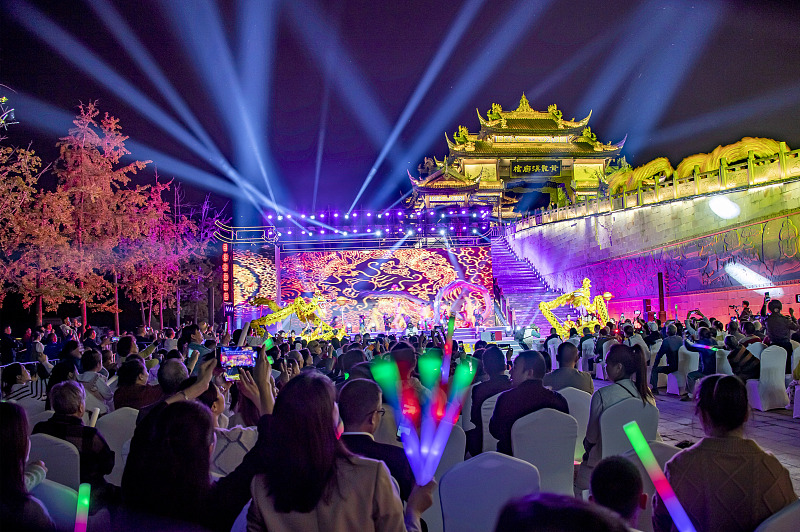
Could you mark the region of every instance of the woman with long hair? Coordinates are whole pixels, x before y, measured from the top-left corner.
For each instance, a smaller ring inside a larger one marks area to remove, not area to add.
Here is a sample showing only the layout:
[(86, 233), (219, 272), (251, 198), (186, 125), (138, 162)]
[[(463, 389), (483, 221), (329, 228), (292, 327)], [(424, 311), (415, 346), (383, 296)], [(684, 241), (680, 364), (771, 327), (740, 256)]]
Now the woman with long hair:
[(0, 455), (0, 520), (3, 530), (54, 530), (54, 525), (47, 510), (41, 502), (29, 494), (25, 487), (25, 467), (30, 449), (28, 422), (24, 409), (17, 404), (6, 402), (0, 402), (0, 439), (3, 443)]
[(606, 374), (613, 384), (599, 389), (591, 396), (590, 413), (584, 444), (585, 452), (575, 483), (577, 492), (589, 488), (589, 481), (594, 467), (602, 458), (602, 450), (600, 428), (600, 417), (606, 409), (628, 398), (640, 399), (644, 403), (656, 404), (647, 380), (647, 369), (645, 355), (639, 343), (632, 346), (618, 344), (611, 347), (606, 358)]
[[(755, 441), (744, 438), (744, 424), (750, 415), (745, 384), (736, 376), (715, 374), (704, 378), (698, 383), (695, 414), (700, 418), (705, 435), (700, 441), (676, 454), (665, 466), (665, 474), (678, 498), (698, 531), (715, 530), (753, 530), (768, 517), (797, 500), (788, 470), (773, 455), (762, 450)], [(673, 522), (661, 498), (657, 495), (654, 501), (653, 520), (654, 530), (665, 532), (674, 529)]]
[(419, 514), (431, 505), (431, 492), (435, 483), (414, 490), (409, 498), (404, 522), (402, 503), (392, 484), (387, 468), (383, 463), (350, 454), (339, 438), (341, 431), (334, 386), (328, 378), (316, 372), (304, 372), (292, 379), (284, 386), (275, 403), (272, 422), (266, 442), (265, 455), (276, 459), (265, 460), (265, 474), (256, 476), (251, 487), (253, 499), (248, 515), (248, 530), (279, 530), (283, 531), (330, 530), (388, 531), (419, 530)]

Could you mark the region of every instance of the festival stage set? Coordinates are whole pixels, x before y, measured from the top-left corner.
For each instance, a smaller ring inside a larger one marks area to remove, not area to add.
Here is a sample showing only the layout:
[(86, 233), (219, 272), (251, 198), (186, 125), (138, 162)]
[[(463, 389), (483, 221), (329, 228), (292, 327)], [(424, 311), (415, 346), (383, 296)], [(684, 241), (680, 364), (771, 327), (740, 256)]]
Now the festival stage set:
[(687, 157), (674, 168), (663, 156), (634, 169), (620, 155), (625, 142), (605, 143), (587, 126), (591, 115), (581, 120), (567, 120), (555, 105), (537, 112), (523, 95), (514, 111), (495, 104), (479, 118), (480, 128), (475, 134), (462, 125), (447, 142), (448, 156), (427, 158), (410, 178), (412, 191), (403, 203), (384, 210), (320, 211), (306, 214), (283, 209), (264, 213), (264, 227), (218, 227), (217, 238), (224, 243), (223, 296), (226, 312), (237, 324), (256, 319), (273, 329), (300, 330), (310, 325), (319, 337), (335, 334), (429, 329), (444, 324), (452, 302), (465, 299), (455, 322), (467, 341), (489, 332), (506, 340), (517, 330), (532, 338), (554, 326), (559, 334), (626, 316), (672, 319), (701, 306), (720, 318), (743, 299), (756, 301), (768, 291), (788, 303), (800, 301), (797, 265), (800, 245), (800, 152), (772, 139), (750, 138)]

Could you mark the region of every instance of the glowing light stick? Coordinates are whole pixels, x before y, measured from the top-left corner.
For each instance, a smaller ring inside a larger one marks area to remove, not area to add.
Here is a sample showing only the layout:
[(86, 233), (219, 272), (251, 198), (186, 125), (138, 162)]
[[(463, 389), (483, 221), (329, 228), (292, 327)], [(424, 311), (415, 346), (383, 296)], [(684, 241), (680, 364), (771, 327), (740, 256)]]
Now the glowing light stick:
[(455, 319), (463, 303), (463, 299), (460, 296), (451, 306), (450, 314), (444, 348), (444, 361), (442, 367), (442, 383), (447, 383), (449, 379), (450, 366), (452, 355), (452, 338), (455, 326)]
[(79, 487), (77, 501), (76, 518), (74, 532), (86, 532), (88, 523), (88, 517), (89, 511), (91, 486), (87, 483), (82, 483)]
[(636, 421), (632, 421), (622, 426), (634, 450), (644, 466), (656, 490), (663, 501), (677, 529), (681, 532), (696, 532), (693, 525), (655, 458), (649, 445)]

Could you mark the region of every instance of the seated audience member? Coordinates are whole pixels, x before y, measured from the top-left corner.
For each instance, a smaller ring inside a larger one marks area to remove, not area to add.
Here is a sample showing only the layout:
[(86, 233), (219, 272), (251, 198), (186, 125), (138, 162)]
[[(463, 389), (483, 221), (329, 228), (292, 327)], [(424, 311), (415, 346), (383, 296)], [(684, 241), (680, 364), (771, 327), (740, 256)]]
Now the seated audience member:
[[(631, 347), (634, 345), (639, 345), (641, 348), (643, 353), (649, 354), (649, 348), (647, 344), (640, 334), (636, 332), (636, 331), (633, 325), (626, 325), (623, 327), (624, 339), (622, 343)], [(649, 355), (646, 359), (649, 360)]]
[(686, 377), (686, 391), (681, 398), (682, 401), (689, 401), (696, 381), (705, 376), (711, 375), (716, 373), (716, 357), (717, 343), (712, 336), (711, 330), (706, 327), (700, 327), (697, 331), (697, 341), (693, 342), (688, 338), (684, 340), (684, 346), (687, 350), (699, 353), (699, 359), (698, 370), (693, 371), (688, 373)]
[(80, 383), (69, 380), (53, 386), (49, 395), (55, 413), (50, 419), (35, 424), (32, 434), (43, 433), (67, 441), (76, 447), (80, 455), (80, 482), (92, 484), (92, 501), (104, 501), (113, 495), (113, 487), (106, 482), (104, 476), (112, 472), (115, 462), (115, 454), (109, 447), (102, 435), (93, 427), (83, 425), (83, 417), (85, 410), (85, 391)]
[(563, 342), (558, 348), (556, 357), (559, 364), (559, 368), (545, 375), (543, 379), (543, 385), (557, 391), (567, 387), (573, 387), (591, 394), (594, 392), (594, 388), (591, 374), (579, 370), (575, 368), (580, 356), (578, 349), (572, 342)]
[(505, 357), (499, 348), (494, 344), (482, 351), (482, 364), (488, 376), (488, 380), (475, 384), (472, 388), (472, 402), (470, 414), (470, 420), (476, 427), (467, 431), (467, 449), (472, 456), (476, 456), (482, 452), (483, 444), (483, 424), (481, 407), (486, 399), (493, 396), (511, 389), (513, 387), (510, 377), (505, 371)]
[(108, 385), (106, 378), (99, 372), (102, 368), (102, 356), (100, 352), (96, 350), (91, 349), (84, 352), (81, 358), (81, 365), (83, 369), (83, 373), (77, 375), (76, 380), (82, 384), (87, 393), (91, 393), (98, 401), (106, 405), (106, 411), (111, 404), (114, 394)]
[(607, 376), (614, 384), (598, 389), (592, 396), (590, 406), (590, 413), (584, 443), (585, 453), (575, 481), (576, 493), (589, 488), (590, 477), (593, 469), (602, 459), (602, 443), (600, 431), (600, 418), (605, 410), (611, 406), (629, 398), (641, 399), (642, 403), (649, 403), (654, 405), (655, 401), (646, 381), (646, 365), (644, 355), (639, 345), (630, 346), (619, 344), (611, 347), (606, 358), (606, 370)]
[(81, 356), (82, 356), (79, 343), (75, 340), (69, 340), (64, 343), (61, 351), (58, 356), (59, 360), (64, 360), (69, 358), (73, 359), (75, 365), (79, 372), (83, 371), (81, 363)]
[(117, 343), (117, 354), (119, 358), (123, 360), (130, 355), (138, 355), (145, 361), (155, 350), (157, 346), (155, 342), (142, 351), (140, 351), (135, 338), (131, 335), (122, 335)]
[(497, 451), (507, 454), (512, 456), (511, 431), (514, 422), (526, 415), (544, 408), (551, 408), (568, 414), (569, 410), (567, 400), (557, 392), (549, 390), (543, 386), (542, 381), (545, 374), (545, 364), (544, 359), (540, 353), (535, 351), (522, 351), (515, 360), (511, 373), (511, 380), (513, 388), (500, 394), (497, 401), (489, 426), (490, 433), (498, 440)]
[(67, 359), (61, 360), (54, 365), (47, 380), (47, 388), (46, 409), (51, 409), (51, 402), (49, 396), (50, 392), (55, 385), (68, 380), (76, 380), (78, 373), (73, 357), (68, 357)]
[(148, 373), (144, 364), (140, 358), (135, 357), (122, 363), (117, 373), (118, 377), (117, 388), (114, 394), (114, 405), (116, 409), (127, 407), (139, 410), (160, 400), (164, 395), (162, 388), (158, 386), (147, 386)]
[(733, 336), (728, 335), (725, 339), (725, 346), (729, 351), (727, 358), (734, 375), (745, 381), (751, 379), (759, 379), (760, 375), (760, 360), (743, 346), (739, 344), (738, 340)]
[[(55, 530), (55, 526), (47, 510), (41, 502), (29, 494), (30, 487), (26, 485), (26, 463), (28, 459), (30, 447), (28, 422), (24, 409), (19, 405), (5, 401), (0, 403), (0, 439), (3, 443), (0, 455), (0, 526), (4, 530)], [(33, 464), (43, 472), (47, 472), (41, 461)]]
[(46, 398), (46, 383), (39, 379), (37, 375), (31, 375), (26, 367), (19, 363), (13, 363), (3, 368), (2, 373), (2, 399), (6, 401), (13, 400), (29, 411), (35, 412), (41, 409)]
[(562, 342), (562, 341), (557, 332), (556, 328), (550, 328), (550, 334), (544, 341), (544, 350), (548, 352), (552, 344), (553, 348), (554, 348)]
[[(651, 371), (650, 382), (652, 395), (658, 395), (658, 379), (660, 374), (669, 374), (678, 371), (678, 352), (683, 343), (682, 339), (677, 334), (677, 328), (674, 323), (667, 326), (667, 337), (663, 340), (655, 359)], [(666, 356), (667, 362), (667, 366), (659, 366), (662, 356)]]
[(102, 360), (103, 368), (101, 369), (101, 373), (104, 373), (107, 379), (114, 377), (118, 368), (118, 365), (116, 361), (116, 355), (109, 349), (103, 349), (101, 353), (102, 355)]
[[(550, 373), (552, 370), (552, 358), (548, 352), (543, 351), (539, 351), (540, 355), (543, 357), (545, 364), (545, 374)], [(513, 364), (511, 367), (513, 368)]]
[(422, 488), (415, 488), (410, 495), (404, 517), (402, 502), (394, 489), (386, 466), (381, 462), (353, 455), (337, 437), (342, 426), (335, 400), (335, 390), (329, 379), (316, 372), (305, 372), (289, 381), (278, 396), (274, 408), (273, 418), (265, 446), (266, 456), (281, 458), (265, 461), (265, 474), (256, 476), (251, 486), (252, 502), (247, 517), (247, 531), (271, 530), (354, 530), (399, 531), (404, 529), (404, 523), (409, 530), (420, 530), (419, 515), (432, 504), (431, 494), (434, 482)]
[(727, 330), (728, 335), (734, 336), (738, 341), (744, 340), (745, 335), (740, 332), (739, 322), (733, 319), (729, 322)]
[(646, 508), (648, 495), (643, 492), (643, 482), (638, 468), (629, 460), (621, 456), (611, 456), (602, 460), (595, 468), (591, 476), (591, 491), (590, 500), (619, 514), (632, 528), (637, 525), (640, 510)]
[(361, 456), (383, 461), (387, 466), (392, 477), (396, 479), (400, 488), (400, 495), (403, 500), (407, 500), (414, 485), (414, 478), (407, 458), (401, 447), (376, 442), (374, 437), (385, 411), (382, 405), (382, 393), (380, 387), (373, 381), (362, 379), (349, 379), (339, 392), (338, 401), (340, 416), (345, 427), (341, 439), (350, 451)]
[[(678, 498), (698, 531), (754, 530), (761, 522), (797, 499), (789, 473), (774, 456), (762, 450), (755, 441), (743, 438), (743, 426), (749, 415), (746, 386), (737, 376), (713, 375), (701, 379), (696, 396), (696, 414), (701, 420), (705, 436), (694, 445), (676, 454), (665, 466), (665, 474)], [(666, 532), (674, 529), (673, 522), (661, 498), (656, 494), (654, 498), (653, 524), (656, 532)]]
[(627, 532), (628, 528), (622, 518), (606, 508), (570, 496), (545, 493), (541, 493), (510, 500), (500, 513), (494, 532)]
[(174, 329), (170, 328), (164, 328), (164, 339), (162, 345), (163, 349), (170, 351), (178, 348), (178, 341), (175, 337), (175, 333)]
[(576, 328), (570, 328), (569, 331), (569, 336), (566, 342), (568, 342), (572, 343), (577, 347), (580, 343), (581, 338)]
[(229, 419), (228, 427), (234, 427), (238, 426), (245, 427), (253, 427), (257, 426), (259, 420), (260, 414), (257, 404), (241, 392), (240, 387), (236, 386), (231, 388), (231, 403), (230, 408), (233, 414)]
[(762, 338), (755, 334), (756, 330), (754, 323), (750, 321), (746, 321), (741, 324), (742, 330), (744, 334), (744, 338), (740, 340), (740, 345), (747, 347), (751, 344), (761, 342)]

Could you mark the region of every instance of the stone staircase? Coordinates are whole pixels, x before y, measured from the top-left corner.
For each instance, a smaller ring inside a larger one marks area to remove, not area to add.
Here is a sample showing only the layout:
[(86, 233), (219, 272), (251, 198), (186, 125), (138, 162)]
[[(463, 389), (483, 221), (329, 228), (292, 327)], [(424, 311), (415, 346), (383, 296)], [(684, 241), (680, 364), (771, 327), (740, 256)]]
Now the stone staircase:
[[(491, 240), (492, 264), (493, 274), (502, 290), (509, 306), (514, 312), (515, 326), (523, 327), (530, 324), (538, 326), (543, 336), (547, 336), (551, 325), (541, 313), (539, 309), (539, 302), (552, 300), (562, 294), (548, 288), (535, 269), (528, 261), (518, 259), (504, 237), (496, 237)], [(565, 306), (554, 310), (554, 314), (562, 321), (567, 317), (568, 310)]]

